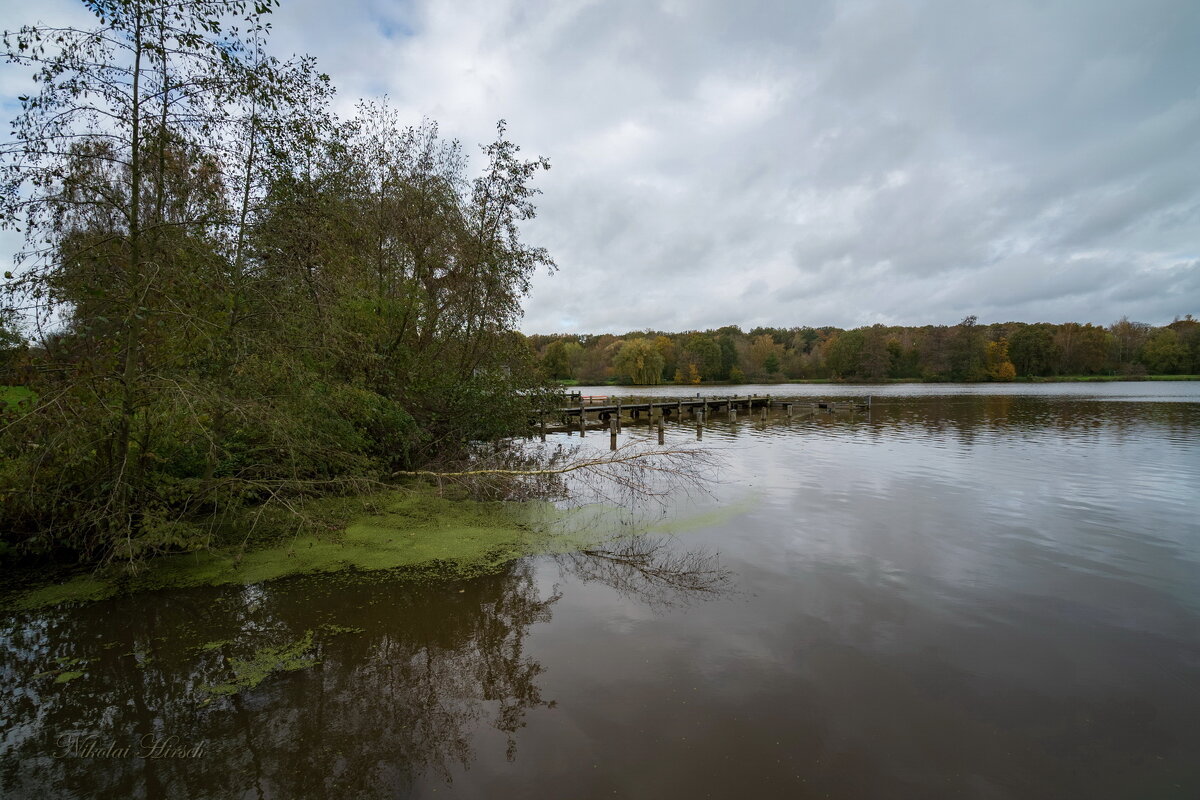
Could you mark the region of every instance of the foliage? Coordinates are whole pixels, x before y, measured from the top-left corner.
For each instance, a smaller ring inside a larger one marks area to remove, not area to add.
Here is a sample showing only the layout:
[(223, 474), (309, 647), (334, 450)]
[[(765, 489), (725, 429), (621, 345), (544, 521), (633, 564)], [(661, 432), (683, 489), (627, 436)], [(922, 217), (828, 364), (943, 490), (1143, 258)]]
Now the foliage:
[(1145, 362), (1150, 370), (1155, 373), (1166, 374), (1178, 371), (1185, 365), (1187, 358), (1187, 352), (1175, 330), (1164, 328), (1151, 335), (1144, 346), (1143, 355)]
[(715, 378), (720, 375), (722, 367), (722, 352), (719, 344), (713, 336), (697, 333), (688, 335), (684, 343), (684, 359), (689, 365), (694, 366), (697, 372), (703, 377)]
[(658, 352), (676, 357), (675, 369), (663, 368), (663, 376), (679, 384), (707, 380), (736, 382), (786, 379), (827, 379), (866, 381), (901, 379), (993, 381), (1076, 375), (1144, 376), (1149, 372), (1179, 375), (1200, 372), (1200, 322), (1187, 315), (1160, 328), (1123, 318), (1106, 328), (1090, 324), (1006, 323), (982, 324), (971, 315), (954, 325), (912, 327), (875, 325), (846, 330), (830, 327), (756, 328), (746, 334), (734, 325), (701, 332), (640, 331), (623, 335), (531, 335), (528, 342), (544, 365), (558, 363), (562, 348), (578, 349), (578, 362), (586, 365), (586, 378), (601, 382), (613, 371), (616, 355), (629, 339), (651, 339)]
[(1008, 344), (1006, 339), (1002, 338), (988, 343), (987, 348), (986, 365), (987, 373), (990, 379), (996, 381), (1012, 381), (1016, 376), (1016, 370), (1008, 355)]
[(27, 27), (5, 38), (10, 59), (36, 67), (37, 91), (25, 96), (2, 160), (4, 222), (24, 229), (29, 244), (0, 296), (0, 366), (37, 395), (33, 408), (0, 427), (0, 525), (3, 540), (25, 552), (68, 550), (84, 557), (135, 561), (147, 554), (204, 547), (212, 524), (248, 505), (293, 503), (314, 494), (356, 491), (395, 470), (453, 458), (472, 441), (511, 434), (552, 397), (526, 339), (514, 331), (533, 270), (554, 267), (548, 253), (521, 240), (520, 225), (534, 216), (532, 180), (549, 162), (522, 159), (500, 121), (477, 178), (469, 178), (460, 144), (442, 139), (434, 123), (405, 127), (385, 105), (363, 105), (356, 119), (340, 123), (326, 108), (332, 89), (309, 58), (280, 63), (265, 53), (269, 4), (196, 0), (104, 0), (88, 4), (98, 17), (94, 29)]
[(644, 338), (634, 338), (623, 341), (614, 360), (614, 367), (618, 374), (633, 384), (644, 385), (651, 385), (660, 383), (664, 360), (662, 353), (652, 342)]
[(1049, 375), (1058, 359), (1056, 353), (1054, 326), (1043, 323), (1023, 327), (1013, 332), (1009, 338), (1010, 356), (1019, 375), (1026, 376), (1042, 376)]

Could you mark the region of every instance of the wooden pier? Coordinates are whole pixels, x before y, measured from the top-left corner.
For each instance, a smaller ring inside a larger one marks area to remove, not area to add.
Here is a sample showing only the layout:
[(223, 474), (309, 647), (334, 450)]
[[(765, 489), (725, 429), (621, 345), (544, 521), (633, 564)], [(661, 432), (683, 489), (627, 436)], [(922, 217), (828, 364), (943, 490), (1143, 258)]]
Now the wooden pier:
[(744, 396), (679, 398), (642, 402), (625, 401), (617, 397), (583, 396), (575, 392), (567, 397), (578, 404), (547, 411), (543, 416), (557, 417), (563, 424), (586, 423), (590, 415), (599, 422), (620, 421), (624, 416), (633, 421), (659, 419), (682, 419), (686, 412), (697, 418), (716, 412), (735, 416), (739, 411), (780, 410), (791, 416), (797, 411), (805, 410), (811, 412), (870, 411), (871, 398), (859, 399), (800, 399), (776, 400), (767, 395), (748, 395)]

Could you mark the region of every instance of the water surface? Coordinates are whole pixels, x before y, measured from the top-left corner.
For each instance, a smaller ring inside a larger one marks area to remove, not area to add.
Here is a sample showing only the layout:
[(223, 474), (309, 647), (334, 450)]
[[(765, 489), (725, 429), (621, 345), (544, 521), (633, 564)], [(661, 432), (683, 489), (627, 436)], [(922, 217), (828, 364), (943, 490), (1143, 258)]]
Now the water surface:
[[(871, 413), (723, 416), (667, 423), (667, 443), (696, 443), (722, 451), (727, 467), (711, 495), (687, 497), (637, 515), (677, 523), (638, 537), (621, 537), (588, 552), (515, 561), (497, 575), (452, 583), (414, 572), (287, 579), (257, 586), (165, 592), (68, 609), (6, 615), (0, 625), (0, 778), (7, 797), (702, 797), (1191, 798), (1200, 795), (1200, 580), (1200, 385), (1191, 382), (988, 386), (738, 387), (737, 392), (802, 397), (873, 394)], [(213, 693), (264, 656), (281, 669), (232, 694)], [(166, 758), (141, 758), (142, 737), (178, 742)], [(648, 429), (627, 424), (620, 441), (649, 438)], [(581, 444), (606, 450), (609, 437), (590, 431)], [(583, 394), (612, 394), (612, 387), (580, 387)], [(696, 394), (673, 386), (662, 395)]]

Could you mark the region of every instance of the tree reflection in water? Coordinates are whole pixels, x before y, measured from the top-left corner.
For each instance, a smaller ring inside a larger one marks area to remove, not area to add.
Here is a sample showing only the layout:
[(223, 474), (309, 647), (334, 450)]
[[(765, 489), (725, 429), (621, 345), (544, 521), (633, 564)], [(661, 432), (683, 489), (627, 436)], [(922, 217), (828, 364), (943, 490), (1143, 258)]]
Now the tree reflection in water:
[[(517, 757), (517, 733), (532, 710), (555, 705), (542, 697), (536, 680), (544, 668), (524, 651), (532, 624), (549, 621), (558, 590), (545, 596), (535, 579), (536, 559), (510, 563), (501, 573), (468, 580), (444, 580), (417, 573), (375, 573), (301, 578), (248, 587), (180, 591), (123, 598), (83, 607), (8, 615), (0, 632), (0, 775), (5, 797), (365, 797), (403, 795), (418, 777), (436, 775), (447, 781), (473, 760), (473, 736), (489, 727), (505, 734), (508, 759)], [(677, 551), (670, 540), (635, 536), (600, 548), (555, 558), (561, 569), (659, 607), (727, 592), (731, 580), (713, 555)], [(292, 672), (275, 672), (231, 695), (212, 697), (203, 688), (230, 683), (236, 664), (304, 640), (311, 630), (314, 642), (304, 655), (317, 663)], [(180, 747), (205, 746), (198, 758), (136, 758), (142, 737), (177, 737)], [(63, 756), (64, 746), (85, 744), (92, 736), (97, 750), (128, 748), (130, 757)], [(68, 669), (85, 673), (72, 681), (56, 682)]]
[(609, 542), (602, 546), (556, 556), (559, 567), (584, 582), (599, 582), (612, 588), (622, 595), (639, 600), (655, 608), (664, 608), (709, 599), (732, 592), (732, 577), (729, 571), (721, 568), (718, 554), (700, 550), (679, 550), (671, 538), (663, 536), (635, 535)]

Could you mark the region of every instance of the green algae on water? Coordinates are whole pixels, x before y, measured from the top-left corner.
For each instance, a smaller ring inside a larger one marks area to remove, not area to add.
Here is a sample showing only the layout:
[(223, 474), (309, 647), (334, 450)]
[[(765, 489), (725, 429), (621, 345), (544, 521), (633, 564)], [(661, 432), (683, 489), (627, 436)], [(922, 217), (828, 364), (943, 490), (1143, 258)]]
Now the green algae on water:
[[(484, 502), (447, 498), (428, 492), (400, 491), (374, 496), (358, 503), (359, 515), (346, 517), (342, 529), (297, 535), (250, 551), (235, 547), (161, 557), (149, 561), (137, 575), (122, 574), (109, 577), (86, 574), (24, 593), (8, 604), (19, 609), (36, 609), (68, 602), (91, 602), (126, 593), (207, 585), (254, 584), (287, 576), (348, 571), (373, 572), (405, 568), (440, 579), (473, 577), (493, 573), (517, 558), (538, 554), (562, 554), (595, 546), (610, 538), (640, 531), (673, 534), (722, 522), (745, 511), (752, 504), (750, 499), (722, 508), (656, 524), (630, 523), (625, 511), (600, 504), (565, 510), (543, 502)], [(340, 504), (315, 500), (318, 514), (325, 512), (326, 523), (349, 506), (344, 498)], [(361, 511), (369, 501), (371, 511)]]
[(294, 642), (260, 648), (248, 659), (229, 659), (229, 665), (234, 677), (230, 682), (213, 686), (206, 686), (199, 688), (202, 693), (217, 696), (228, 696), (256, 687), (272, 674), (305, 669), (318, 663), (317, 659), (307, 656), (315, 638), (312, 630), (308, 630), (302, 638)]
[(160, 557), (147, 562), (138, 574), (107, 576), (92, 574), (79, 575), (61, 583), (40, 587), (17, 597), (9, 605), (22, 609), (42, 608), (68, 602), (98, 601), (120, 593), (207, 585), (252, 584), (292, 575), (334, 572), (349, 569), (372, 571), (434, 563), (445, 564), (447, 574), (471, 575), (494, 571), (509, 561), (534, 552), (543, 527), (555, 513), (552, 505), (541, 503), (512, 503), (453, 500), (422, 492), (397, 492), (370, 498), (375, 510), (349, 520), (341, 530), (300, 535), (249, 551), (235, 547)]

